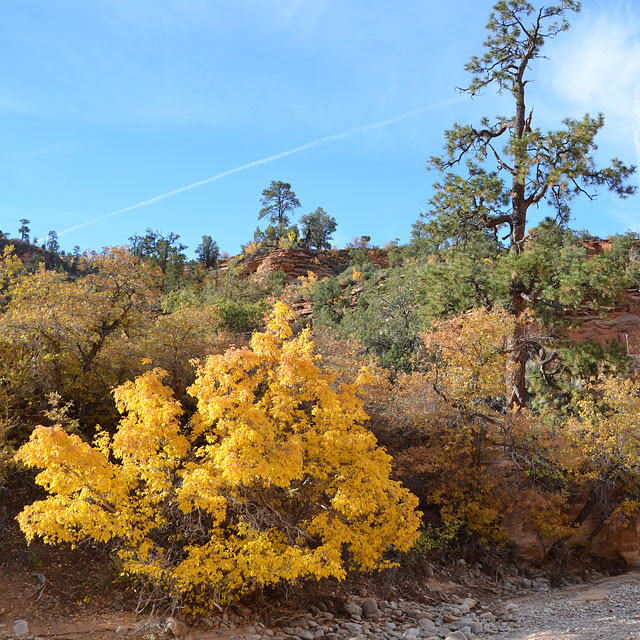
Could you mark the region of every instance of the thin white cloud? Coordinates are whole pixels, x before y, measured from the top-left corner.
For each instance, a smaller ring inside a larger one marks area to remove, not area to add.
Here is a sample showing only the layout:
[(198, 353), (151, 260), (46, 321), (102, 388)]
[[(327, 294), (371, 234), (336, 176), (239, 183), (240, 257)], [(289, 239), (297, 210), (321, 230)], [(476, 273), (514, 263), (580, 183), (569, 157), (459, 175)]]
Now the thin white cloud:
[(605, 114), (606, 126), (600, 136), (605, 145), (615, 149), (615, 153), (624, 158), (631, 154), (635, 155), (635, 163), (640, 166), (640, 29), (636, 11), (630, 3), (624, 5), (606, 5), (599, 9), (583, 12), (569, 31), (551, 45), (547, 53), (553, 61), (554, 69), (551, 87), (557, 98), (572, 110), (574, 115), (601, 112)]
[(618, 125), (629, 125), (635, 115), (635, 102), (640, 79), (640, 47), (638, 26), (631, 13), (606, 7), (597, 12), (584, 12), (569, 31), (551, 45), (549, 55), (553, 62), (554, 75), (552, 85), (556, 95), (574, 107), (592, 112), (601, 111)]
[(57, 235), (61, 236), (80, 229), (105, 219), (146, 206), (150, 205), (173, 196), (219, 180), (223, 178), (249, 169), (258, 166), (266, 164), (329, 142), (341, 140), (355, 135), (388, 126), (438, 108), (450, 105), (463, 99), (463, 96), (437, 103), (374, 123), (353, 128), (343, 132), (326, 136), (285, 151), (254, 161), (247, 163), (196, 182), (175, 189), (132, 205), (91, 219), (63, 230)]
[[(637, 165), (640, 169), (640, 89), (636, 89), (635, 95), (634, 106), (633, 131), (636, 154)], [(638, 178), (640, 184), (640, 171), (639, 169)]]

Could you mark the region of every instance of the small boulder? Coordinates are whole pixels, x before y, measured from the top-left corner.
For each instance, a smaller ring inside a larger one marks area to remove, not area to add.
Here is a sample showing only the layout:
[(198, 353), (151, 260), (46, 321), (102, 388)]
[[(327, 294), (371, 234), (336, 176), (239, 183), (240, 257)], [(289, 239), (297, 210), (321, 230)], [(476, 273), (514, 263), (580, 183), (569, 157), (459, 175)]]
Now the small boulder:
[(379, 609), (376, 600), (372, 599), (368, 599), (363, 601), (361, 606), (364, 618), (367, 619), (374, 619), (378, 618), (379, 614)]
[(187, 625), (180, 621), (174, 618), (170, 617), (167, 621), (167, 629), (176, 637), (182, 637), (187, 635), (188, 631)]
[(19, 619), (14, 621), (13, 628), (13, 633), (18, 636), (25, 636), (29, 634), (28, 623), (24, 620)]
[(467, 640), (467, 637), (463, 632), (459, 631), (455, 631), (455, 632), (451, 634), (446, 637), (446, 640)]
[(476, 635), (482, 634), (484, 631), (484, 626), (481, 622), (473, 621), (469, 624), (471, 632)]
[(437, 627), (433, 621), (427, 618), (421, 618), (418, 622), (419, 629), (431, 631), (435, 631)]
[(358, 634), (362, 632), (362, 625), (355, 623), (350, 622), (346, 622), (342, 624), (343, 628), (349, 633), (352, 634)]
[(353, 618), (362, 618), (363, 611), (361, 606), (352, 602), (350, 602), (344, 605), (345, 611)]

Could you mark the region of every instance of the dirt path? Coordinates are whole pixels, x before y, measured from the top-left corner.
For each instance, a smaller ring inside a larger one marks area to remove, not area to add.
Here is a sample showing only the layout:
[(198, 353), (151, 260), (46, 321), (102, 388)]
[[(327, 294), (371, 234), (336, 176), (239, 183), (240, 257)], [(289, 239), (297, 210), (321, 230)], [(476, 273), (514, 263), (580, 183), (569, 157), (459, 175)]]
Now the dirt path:
[(491, 637), (501, 639), (522, 640), (617, 640), (640, 639), (640, 572), (631, 572), (587, 585), (573, 586), (502, 602), (508, 629)]
[[(484, 601), (488, 590), (474, 589), (469, 582), (464, 590), (468, 597), (451, 594), (440, 604), (424, 604), (396, 598), (391, 601), (368, 599), (376, 615), (367, 617), (365, 599), (356, 597), (344, 610), (335, 609), (333, 614), (315, 607), (310, 611), (293, 612), (289, 620), (280, 627), (269, 628), (258, 622), (258, 614), (242, 618), (230, 614), (227, 620), (183, 628), (177, 635), (195, 640), (356, 640), (443, 640), (450, 636), (458, 640), (640, 640), (640, 571), (573, 586)], [(49, 582), (40, 601), (32, 595), (37, 582), (32, 574), (3, 574), (0, 567), (0, 638), (31, 638), (77, 640), (130, 640), (137, 637), (150, 636), (171, 640), (173, 635), (164, 623), (165, 633), (160, 627), (140, 629), (141, 620), (129, 613), (128, 603), (117, 606), (108, 589), (101, 591), (104, 598), (101, 606), (96, 598), (71, 588), (66, 593), (64, 582), (59, 580)], [(14, 625), (19, 618), (28, 622), (28, 632), (24, 635), (15, 632)], [(438, 591), (448, 591), (441, 584)], [(431, 589), (439, 585), (432, 581)], [(533, 588), (548, 589), (548, 585)]]

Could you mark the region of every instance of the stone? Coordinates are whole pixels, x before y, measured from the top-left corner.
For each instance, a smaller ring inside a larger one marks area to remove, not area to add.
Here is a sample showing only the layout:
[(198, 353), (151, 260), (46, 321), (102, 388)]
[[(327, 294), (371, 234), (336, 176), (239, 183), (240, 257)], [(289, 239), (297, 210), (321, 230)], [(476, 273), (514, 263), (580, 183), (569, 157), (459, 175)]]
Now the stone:
[(310, 620), (305, 618), (298, 618), (290, 622), (290, 626), (295, 628), (299, 627), (304, 629), (308, 629), (309, 627)]
[(467, 637), (463, 632), (459, 631), (455, 631), (455, 632), (447, 636), (445, 640), (467, 640)]
[(352, 617), (357, 617), (361, 618), (363, 614), (362, 606), (352, 602), (350, 602), (344, 605), (345, 611)]
[(19, 636), (23, 636), (28, 635), (29, 631), (27, 621), (20, 619), (14, 621), (13, 628), (13, 633)]
[(593, 602), (601, 601), (606, 599), (610, 593), (610, 591), (605, 589), (591, 589), (573, 597), (569, 602), (576, 604), (580, 603)]
[(296, 636), (302, 640), (313, 640), (315, 636), (313, 635), (315, 634), (310, 631), (302, 629), (296, 633)]
[(434, 617), (431, 613), (424, 611), (417, 616), (417, 620), (426, 619), (433, 621)]
[(484, 627), (482, 623), (477, 622), (473, 621), (475, 622), (470, 622), (469, 625), (471, 632), (476, 635), (483, 633), (484, 629)]
[(418, 627), (423, 630), (434, 631), (435, 631), (437, 627), (433, 621), (427, 618), (421, 618), (418, 622)]
[(365, 619), (376, 619), (379, 615), (379, 611), (377, 603), (374, 599), (367, 599), (362, 602), (361, 607), (363, 615)]
[(172, 617), (167, 619), (167, 629), (176, 637), (182, 637), (187, 635), (188, 631), (187, 625), (180, 621)]
[(362, 625), (356, 623), (350, 622), (344, 622), (341, 626), (349, 632), (349, 633), (354, 634), (361, 633), (362, 631)]
[(517, 611), (519, 608), (518, 604), (514, 603), (515, 602), (510, 602), (505, 606), (505, 610), (509, 612), (513, 611)]

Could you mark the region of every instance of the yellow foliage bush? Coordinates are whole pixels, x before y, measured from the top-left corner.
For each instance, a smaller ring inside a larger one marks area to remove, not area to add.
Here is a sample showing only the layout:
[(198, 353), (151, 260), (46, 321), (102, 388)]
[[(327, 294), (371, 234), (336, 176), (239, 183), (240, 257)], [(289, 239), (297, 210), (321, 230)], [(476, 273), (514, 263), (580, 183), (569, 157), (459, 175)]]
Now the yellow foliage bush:
[(514, 318), (503, 310), (475, 309), (457, 317), (436, 323), (431, 330), (420, 335), (425, 351), (414, 372), (398, 377), (389, 411), (397, 426), (402, 428), (412, 444), (395, 456), (400, 476), (419, 478), (423, 486), (425, 503), (437, 506), (443, 524), (461, 523), (468, 532), (473, 532), (485, 539), (504, 539), (504, 532), (500, 525), (501, 514), (507, 509), (509, 498), (502, 478), (507, 470), (498, 466), (503, 460), (503, 446), (520, 417), (500, 412), (499, 401), (505, 392), (509, 363), (508, 343), (513, 334)]
[[(640, 382), (636, 379), (603, 376), (575, 393), (576, 412), (564, 424), (556, 446), (556, 455), (566, 470), (573, 483), (587, 498), (587, 507), (599, 510), (599, 530), (605, 523), (614, 526), (624, 526), (634, 519), (640, 506), (640, 431), (637, 426), (640, 413)], [(589, 512), (586, 508), (581, 511), (583, 516)]]
[(113, 438), (100, 431), (91, 445), (57, 427), (38, 427), (16, 456), (24, 465), (42, 468), (36, 479), (51, 495), (25, 508), (17, 518), (28, 539), (41, 535), (47, 543), (78, 542), (87, 538), (115, 544), (126, 572), (138, 576), (191, 610), (207, 608), (212, 598), (222, 602), (253, 589), (283, 581), (330, 577), (342, 579), (350, 566), (366, 570), (389, 566), (382, 556), (389, 547), (407, 551), (416, 539), (419, 520), (416, 498), (398, 482), (390, 479), (390, 458), (362, 425), (367, 418), (357, 393), (368, 374), (363, 370), (355, 383), (336, 388), (330, 375), (320, 371), (308, 331), (293, 337), (289, 325), (292, 313), (279, 302), (265, 332), (253, 334), (249, 349), (230, 349), (222, 355), (212, 356), (197, 369), (196, 380), (188, 392), (197, 400), (197, 412), (185, 423), (183, 409), (163, 382), (163, 370), (153, 370), (118, 388), (113, 394), (123, 417)]

